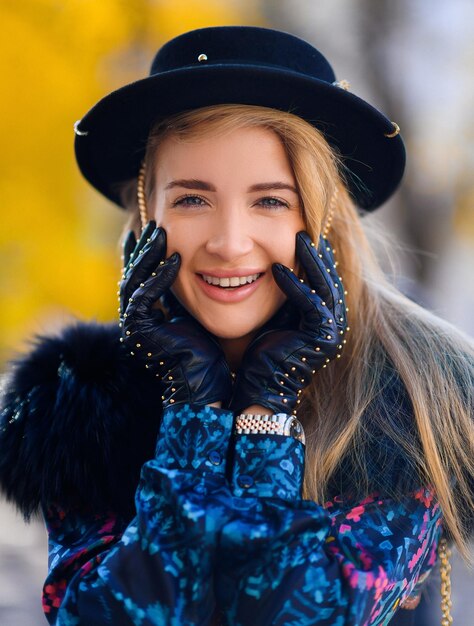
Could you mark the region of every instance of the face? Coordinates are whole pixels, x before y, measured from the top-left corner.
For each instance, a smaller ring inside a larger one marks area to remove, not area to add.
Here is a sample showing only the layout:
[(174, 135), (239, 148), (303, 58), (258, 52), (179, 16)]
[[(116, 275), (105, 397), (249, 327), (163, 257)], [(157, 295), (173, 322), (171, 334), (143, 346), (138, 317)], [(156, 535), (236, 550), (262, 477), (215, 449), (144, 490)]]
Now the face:
[(190, 313), (212, 333), (221, 339), (237, 339), (251, 334), (266, 322), (286, 300), (273, 278), (271, 267), (276, 262), (295, 268), (295, 234), (305, 228), (294, 176), (286, 153), (277, 135), (269, 130), (261, 128), (244, 128), (219, 136), (211, 136), (202, 140), (179, 143), (170, 135), (159, 148), (155, 174), (155, 190), (152, 209), (156, 220), (167, 232), (168, 256), (177, 250), (181, 256), (181, 267), (172, 291)]

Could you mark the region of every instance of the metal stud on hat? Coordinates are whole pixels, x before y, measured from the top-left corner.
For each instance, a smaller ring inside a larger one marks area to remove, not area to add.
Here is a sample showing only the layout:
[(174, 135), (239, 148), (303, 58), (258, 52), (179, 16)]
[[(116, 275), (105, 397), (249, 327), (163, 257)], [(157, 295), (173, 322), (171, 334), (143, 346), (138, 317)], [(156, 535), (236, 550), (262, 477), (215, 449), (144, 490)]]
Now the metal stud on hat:
[(86, 136), (89, 134), (88, 131), (83, 131), (79, 130), (79, 124), (80, 124), (82, 120), (77, 120), (74, 124), (74, 133), (78, 136)]
[(393, 122), (391, 122), (394, 129), (392, 133), (385, 133), (384, 136), (388, 138), (393, 138), (400, 134), (401, 130), (398, 124), (392, 121)]

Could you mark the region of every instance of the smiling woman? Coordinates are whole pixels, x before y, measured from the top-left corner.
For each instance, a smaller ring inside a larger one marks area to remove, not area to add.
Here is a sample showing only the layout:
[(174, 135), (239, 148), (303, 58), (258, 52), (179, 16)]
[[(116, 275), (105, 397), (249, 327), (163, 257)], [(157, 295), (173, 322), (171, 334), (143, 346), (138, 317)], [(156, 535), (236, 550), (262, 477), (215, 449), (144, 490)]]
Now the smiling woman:
[[(0, 480), (6, 494), (28, 515), (41, 507), (50, 535), (50, 568), (43, 595), (46, 618), (56, 626), (87, 625), (302, 625), (386, 624), (404, 609), (415, 608), (439, 553), (446, 579), (446, 536), (455, 541), (466, 557), (474, 499), (474, 446), (472, 424), (473, 342), (401, 295), (384, 277), (365, 235), (361, 217), (391, 196), (404, 171), (404, 151), (398, 127), (339, 83), (325, 58), (308, 44), (288, 34), (249, 26), (198, 30), (172, 40), (157, 53), (150, 76), (105, 97), (76, 126), (76, 155), (83, 174), (97, 189), (129, 212), (129, 229), (124, 241), (124, 270), (119, 285), (119, 322), (113, 326), (80, 325), (65, 330), (62, 337), (45, 339), (15, 367), (5, 396), (0, 435)], [(442, 613), (449, 624), (449, 598), (445, 588)]]
[(290, 267), (295, 267), (295, 237), (297, 232), (304, 229), (301, 204), (296, 189), (296, 184), (287, 155), (277, 135), (263, 128), (243, 128), (195, 141), (181, 142), (168, 135), (157, 150), (154, 191), (149, 209), (152, 217), (165, 228), (168, 236), (168, 253), (180, 252), (181, 268), (172, 290), (187, 310), (217, 337), (228, 338), (249, 337), (271, 317), (284, 302), (284, 296), (273, 279), (271, 268), (273, 263), (278, 262)]

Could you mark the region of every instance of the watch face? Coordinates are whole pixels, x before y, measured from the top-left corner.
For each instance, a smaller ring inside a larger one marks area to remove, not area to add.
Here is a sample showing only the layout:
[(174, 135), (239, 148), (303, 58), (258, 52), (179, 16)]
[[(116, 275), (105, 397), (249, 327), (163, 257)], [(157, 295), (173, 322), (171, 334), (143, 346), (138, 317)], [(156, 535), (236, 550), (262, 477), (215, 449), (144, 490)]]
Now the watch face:
[(304, 444), (305, 440), (303, 428), (300, 422), (295, 418), (294, 418), (291, 423), (290, 428), (290, 436), (291, 436), (300, 441)]

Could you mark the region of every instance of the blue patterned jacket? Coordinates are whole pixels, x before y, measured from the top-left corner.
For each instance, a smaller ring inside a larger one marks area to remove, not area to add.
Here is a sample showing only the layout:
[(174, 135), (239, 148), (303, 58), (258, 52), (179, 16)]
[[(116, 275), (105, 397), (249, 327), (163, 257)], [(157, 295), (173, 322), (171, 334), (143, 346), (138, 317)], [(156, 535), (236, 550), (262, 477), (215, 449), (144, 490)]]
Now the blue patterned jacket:
[[(161, 417), (130, 368), (122, 372), (116, 331), (77, 327), (56, 340), (43, 340), (31, 356), (20, 361), (5, 396), (0, 433), (0, 479), (4, 492), (28, 517), (39, 507), (43, 512), (49, 535), (49, 572), (42, 597), (48, 623), (59, 626), (239, 625), (280, 626), (387, 624), (400, 607), (418, 594), (436, 560), (436, 548), (441, 532), (441, 510), (429, 486), (420, 485), (395, 499), (377, 491), (360, 499), (339, 495), (322, 505), (301, 498), (305, 451), (301, 442), (278, 435), (234, 435), (232, 414), (226, 410), (186, 405), (171, 408)], [(123, 495), (134, 481), (134, 502), (130, 507)]]

